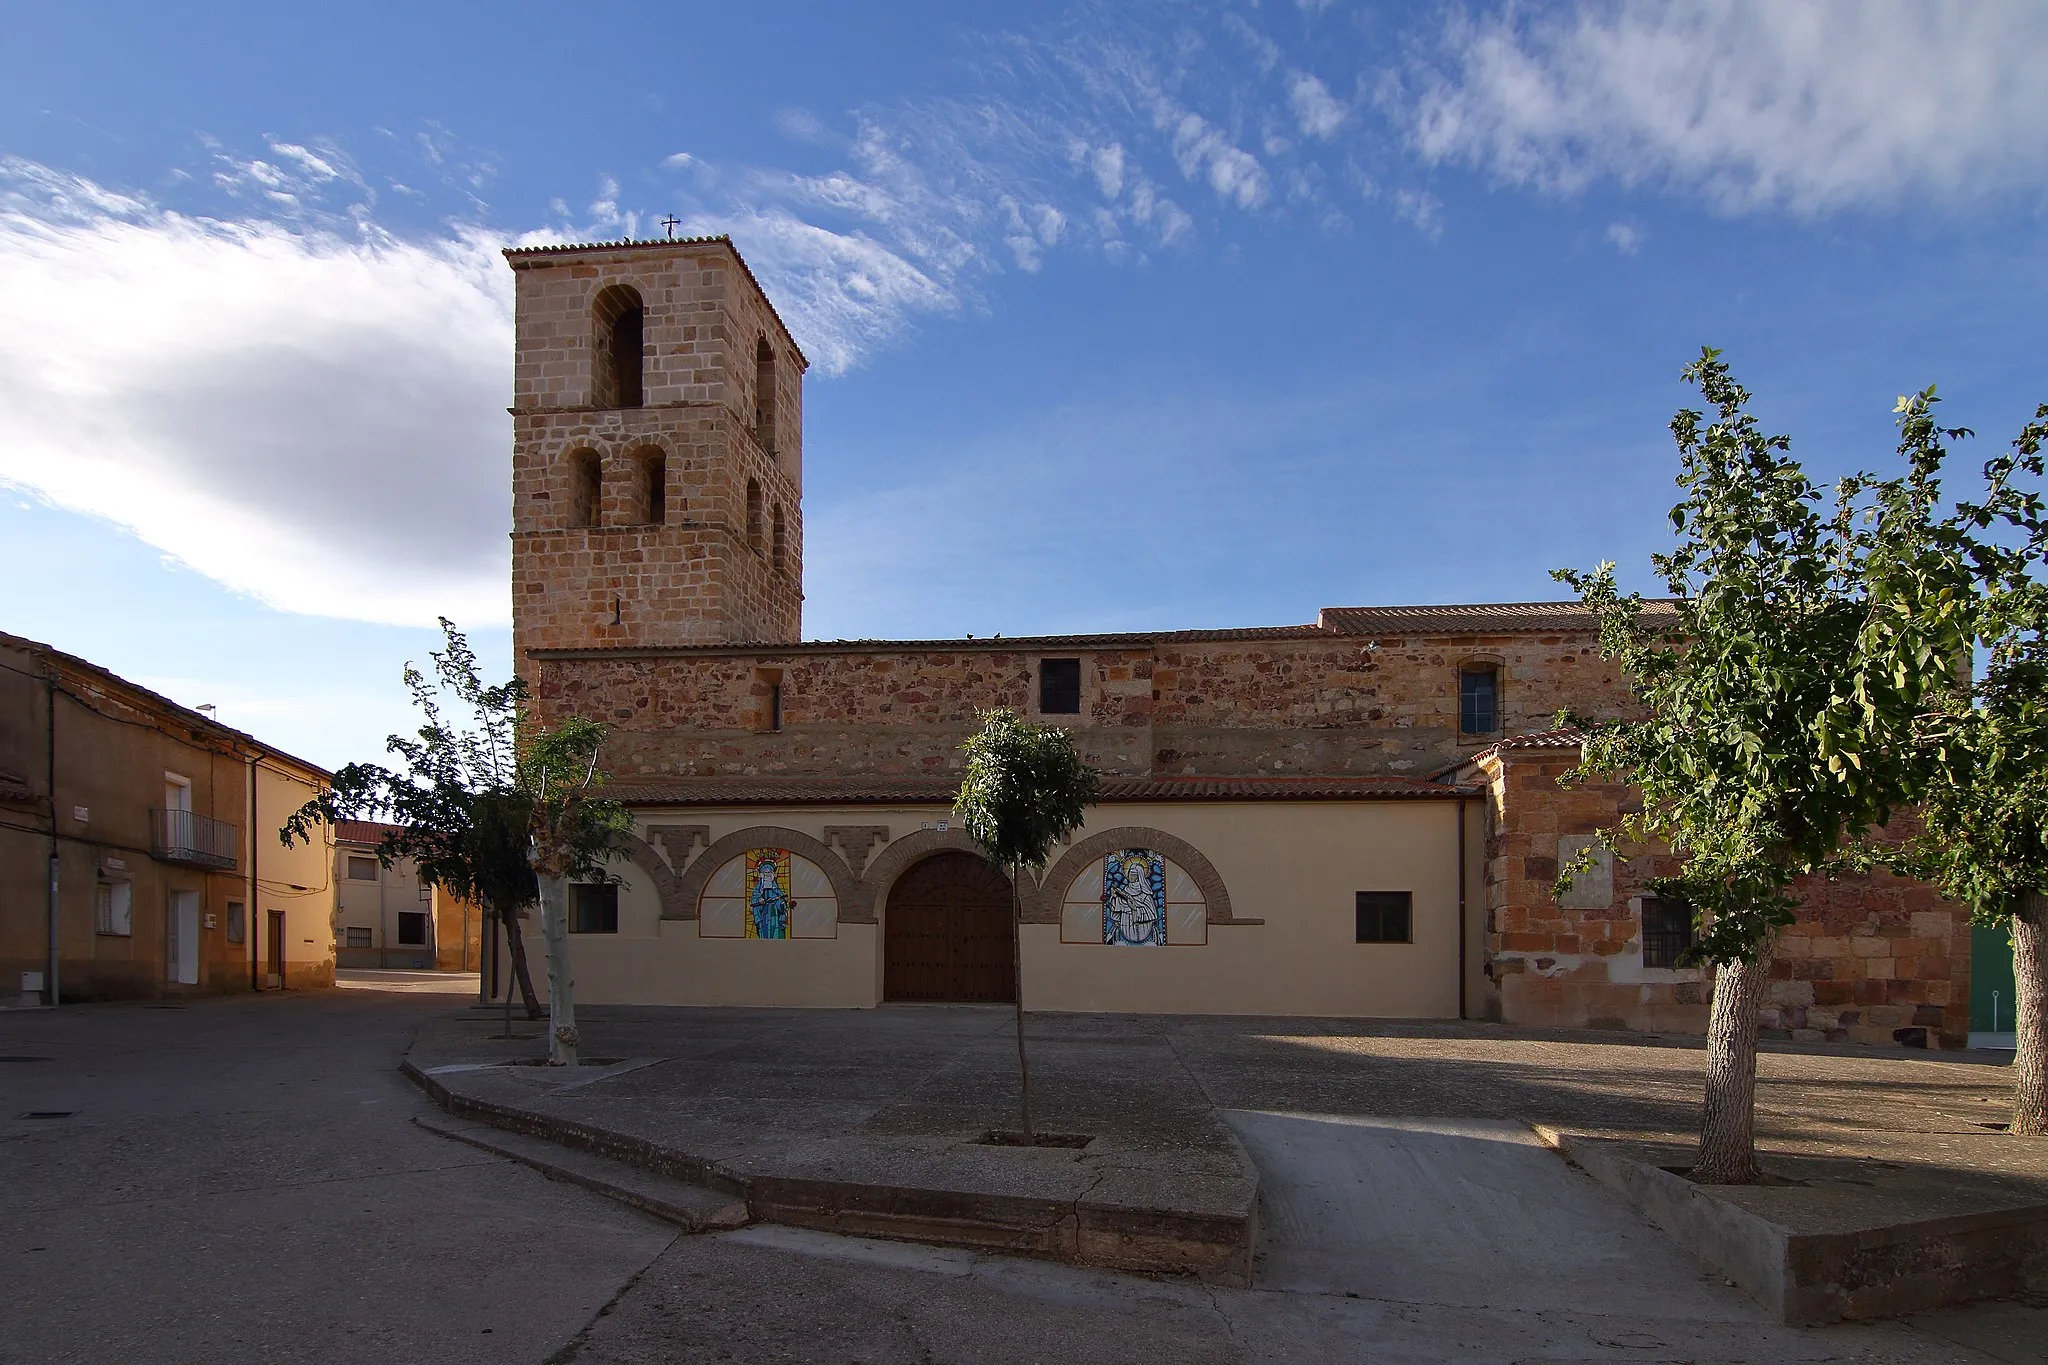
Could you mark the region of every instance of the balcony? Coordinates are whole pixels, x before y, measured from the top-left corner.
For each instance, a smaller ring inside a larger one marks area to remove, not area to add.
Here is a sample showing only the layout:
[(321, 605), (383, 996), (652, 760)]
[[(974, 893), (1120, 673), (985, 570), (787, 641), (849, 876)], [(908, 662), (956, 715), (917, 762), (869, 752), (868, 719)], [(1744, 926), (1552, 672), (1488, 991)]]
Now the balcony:
[(233, 870), (238, 866), (239, 826), (186, 810), (152, 808), (152, 856), (160, 861), (219, 870)]

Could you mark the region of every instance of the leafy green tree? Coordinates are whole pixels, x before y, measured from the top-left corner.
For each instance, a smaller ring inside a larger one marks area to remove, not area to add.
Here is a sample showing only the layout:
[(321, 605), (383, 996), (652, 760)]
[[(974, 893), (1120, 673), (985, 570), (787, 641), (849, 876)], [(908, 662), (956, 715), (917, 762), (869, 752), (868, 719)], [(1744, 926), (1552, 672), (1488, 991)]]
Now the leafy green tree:
[[(1981, 501), (1945, 502), (1938, 482), (1950, 442), (1969, 437), (1968, 429), (1940, 427), (1932, 416), (1938, 397), (1932, 388), (1899, 399), (1900, 452), (1909, 469), (1903, 477), (1854, 480), (1868, 489), (1872, 510), (1853, 534), (1871, 603), (1855, 694), (1867, 706), (1950, 661), (1939, 685), (1919, 697), (1912, 750), (1920, 808), (1920, 828), (1902, 843), (1864, 845), (1864, 858), (1930, 881), (1945, 897), (1971, 907), (1976, 923), (2006, 928), (2013, 943), (2016, 991), (2013, 1134), (2048, 1135), (2048, 867), (2048, 589), (2040, 580), (2048, 543), (2040, 485), (2048, 430), (2048, 405), (2041, 405), (2007, 452), (1985, 463)], [(1972, 651), (1981, 651), (1982, 669), (1972, 668)]]
[(1603, 655), (1620, 663), (1642, 715), (1594, 725), (1570, 780), (1623, 779), (1640, 789), (1643, 804), (1603, 838), (1668, 848), (1683, 859), (1680, 873), (1652, 884), (1692, 906), (1699, 932), (1693, 960), (1715, 966), (1701, 1140), (1692, 1178), (1707, 1184), (1758, 1180), (1753, 1111), (1758, 1020), (1778, 931), (1794, 920), (1798, 879), (1828, 872), (1845, 841), (1864, 838), (1912, 797), (1912, 766), (1902, 755), (1914, 712), (1900, 700), (1926, 687), (1925, 669), (1868, 707), (1848, 695), (1867, 609), (1837, 518), (1822, 516), (1821, 495), (1790, 455), (1788, 437), (1763, 435), (1747, 408), (1751, 397), (1709, 348), (1685, 372), (1715, 411), (1713, 419), (1682, 409), (1670, 424), (1680, 455), (1681, 502), (1670, 513), (1679, 544), (1652, 562), (1675, 602), (1678, 619), (1667, 632), (1646, 626), (1640, 595), (1620, 593), (1611, 561), (1589, 572), (1558, 570), (1599, 621)]
[[(380, 842), (376, 854), (384, 865), (412, 858), (421, 878), (477, 905), (504, 927), (513, 972), (530, 1019), (540, 1015), (520, 925), (520, 913), (554, 881), (558, 922), (562, 882), (569, 876), (600, 877), (614, 834), (628, 823), (624, 809), (595, 797), (604, 777), (595, 764), (604, 728), (577, 716), (550, 730), (529, 723), (522, 710), (527, 691), (518, 677), (496, 687), (482, 683), (475, 654), (462, 633), (443, 617), (444, 649), (431, 653), (433, 678), (408, 664), (403, 680), (424, 720), (415, 737), (391, 736), (386, 749), (403, 760), (402, 771), (368, 763), (351, 763), (338, 772), (331, 787), (295, 812), (279, 833), (284, 845), (311, 838), (315, 825), (355, 819), (386, 819), (398, 827)], [(574, 1061), (575, 1034), (564, 933), (558, 944), (544, 903), (543, 922), (551, 952), (551, 1002), (568, 1013), (551, 1028), (551, 1059)], [(450, 719), (445, 700), (451, 698), (460, 718)]]
[(1015, 1026), (1020, 1078), (1021, 1133), (1026, 1146), (1035, 1143), (1022, 1003), (1021, 878), (1026, 871), (1040, 876), (1054, 845), (1082, 826), (1099, 789), (1099, 775), (1079, 757), (1070, 734), (1060, 727), (1029, 725), (1006, 708), (986, 714), (982, 730), (962, 745), (968, 767), (954, 806), (967, 833), (980, 845), (987, 860), (1011, 882), (1013, 894), (1012, 926), (1016, 997)]

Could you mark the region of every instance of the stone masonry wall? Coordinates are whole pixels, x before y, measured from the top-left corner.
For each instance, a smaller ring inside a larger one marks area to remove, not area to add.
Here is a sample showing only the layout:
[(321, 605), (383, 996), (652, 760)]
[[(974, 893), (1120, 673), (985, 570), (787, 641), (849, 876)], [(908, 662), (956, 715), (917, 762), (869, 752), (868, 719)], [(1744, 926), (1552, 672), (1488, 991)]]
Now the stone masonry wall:
[[(518, 279), (513, 471), (513, 572), (515, 659), (530, 649), (794, 640), (802, 629), (801, 395), (804, 361), (729, 244), (707, 243), (512, 258)], [(644, 407), (593, 409), (594, 297), (613, 284), (631, 284), (644, 301)], [(765, 338), (775, 356), (774, 450), (765, 447), (755, 433), (756, 346)], [(598, 459), (601, 485), (592, 527), (572, 524), (573, 470), (586, 453)], [(664, 516), (660, 526), (647, 523), (642, 461), (657, 452), (664, 459)], [(758, 527), (749, 526), (749, 482), (762, 490)], [(779, 509), (783, 527), (781, 565), (774, 563), (773, 526)]]
[[(612, 725), (614, 771), (644, 775), (895, 775), (954, 771), (960, 742), (997, 705), (1035, 714), (1037, 664), (1041, 657), (1080, 657), (1083, 663), (1083, 711), (1057, 720), (1075, 730), (1090, 761), (1117, 773), (1176, 775), (1423, 775), (1492, 742), (1457, 734), (1458, 665), (1478, 657), (1501, 667), (1504, 733), (1541, 729), (1559, 707), (1612, 712), (1626, 696), (1589, 634), (1374, 641), (1333, 633), (1305, 638), (1144, 643), (1121, 649), (1064, 649), (1029, 641), (825, 650), (634, 654), (540, 659), (534, 676), (542, 707), (577, 709)], [(783, 729), (767, 731), (756, 688), (765, 672), (780, 675)]]
[[(1614, 865), (1607, 895), (1574, 896), (1570, 909), (1551, 895), (1561, 858), (1572, 851), (1560, 843), (1609, 825), (1639, 800), (1629, 787), (1594, 784), (1566, 791), (1556, 781), (1577, 760), (1574, 748), (1502, 749), (1485, 755), (1459, 775), (1487, 792), (1484, 905), (1491, 1016), (1515, 1024), (1558, 1027), (1604, 1027), (1703, 1033), (1711, 994), (1711, 973), (1644, 967), (1639, 897), (1651, 877), (1675, 873), (1678, 862), (1664, 853), (1647, 853)], [(1801, 885), (1799, 919), (1782, 934), (1773, 963), (1772, 995), (1761, 1021), (1764, 1036), (1793, 1040), (1957, 1047), (1967, 1044), (1968, 918), (1924, 886), (1882, 874)], [(1574, 892), (1593, 892), (1595, 880), (1574, 885)]]

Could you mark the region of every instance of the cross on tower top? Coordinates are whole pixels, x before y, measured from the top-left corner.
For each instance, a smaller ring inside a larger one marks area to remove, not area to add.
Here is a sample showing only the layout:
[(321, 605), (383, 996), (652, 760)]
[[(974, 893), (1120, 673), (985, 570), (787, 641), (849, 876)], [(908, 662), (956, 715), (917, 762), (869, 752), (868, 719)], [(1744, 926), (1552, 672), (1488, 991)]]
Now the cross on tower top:
[(661, 224), (666, 229), (668, 239), (673, 241), (676, 227), (682, 222), (672, 214), (661, 220)]

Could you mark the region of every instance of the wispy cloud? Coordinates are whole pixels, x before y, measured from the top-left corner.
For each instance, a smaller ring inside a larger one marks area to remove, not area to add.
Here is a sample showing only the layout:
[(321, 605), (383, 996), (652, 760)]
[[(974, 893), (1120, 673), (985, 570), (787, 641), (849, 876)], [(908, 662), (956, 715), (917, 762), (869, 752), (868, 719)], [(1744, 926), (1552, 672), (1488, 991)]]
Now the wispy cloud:
[(1473, 164), (1506, 181), (1569, 194), (1598, 179), (1676, 187), (1729, 212), (1779, 206), (1803, 214), (1916, 201), (1965, 199), (2048, 182), (2048, 83), (2040, 79), (2041, 54), (2048, 51), (2048, 8), (2033, 0), (1936, 0), (1878, 6), (1859, 0), (1584, 0), (1571, 6), (1511, 6), (1480, 16), (1461, 12), (1449, 22), (1434, 60), (1412, 71), (1390, 104), (1407, 124), (1414, 148), (1428, 161)]
[[(509, 441), (510, 284), (491, 239), (467, 233), (418, 244), (371, 232), (189, 216), (18, 160), (0, 164), (0, 482), (55, 504), (111, 520), (211, 578), (285, 610), (419, 624), (445, 611), (482, 624), (508, 614), (504, 534), (510, 517), (503, 465)], [(321, 170), (284, 157), (271, 191), (295, 197), (303, 187), (283, 166), (317, 177)]]

